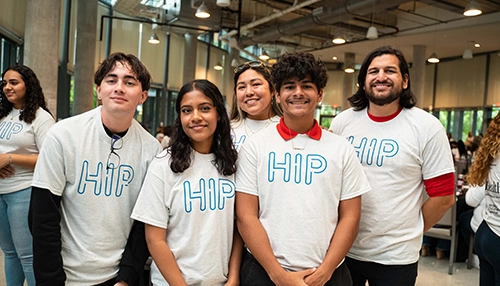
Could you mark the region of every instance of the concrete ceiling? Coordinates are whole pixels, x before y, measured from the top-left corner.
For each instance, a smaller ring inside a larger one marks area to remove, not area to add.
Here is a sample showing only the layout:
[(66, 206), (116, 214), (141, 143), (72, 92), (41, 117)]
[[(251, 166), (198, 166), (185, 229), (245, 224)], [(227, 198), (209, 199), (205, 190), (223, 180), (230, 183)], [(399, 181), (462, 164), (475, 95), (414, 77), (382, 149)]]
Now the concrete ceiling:
[[(271, 56), (276, 57), (284, 51), (309, 51), (326, 62), (343, 62), (345, 53), (355, 53), (355, 62), (359, 64), (372, 49), (384, 45), (393, 45), (401, 49), (409, 62), (412, 62), (413, 45), (425, 45), (429, 56), (433, 51), (441, 58), (460, 57), (466, 48), (470, 48), (474, 54), (500, 51), (500, 0), (477, 0), (483, 11), (482, 15), (467, 18), (461, 14), (470, 0), (422, 0), (418, 1), (400, 0), (304, 0), (237, 0), (231, 0), (228, 7), (218, 7), (215, 0), (144, 0), (142, 5), (139, 0), (118, 0), (115, 6), (116, 11), (140, 18), (155, 18), (173, 25), (202, 27), (215, 31), (225, 30), (231, 36), (221, 39), (229, 42), (232, 47), (240, 49), (250, 46), (262, 47)], [(203, 2), (208, 6), (214, 16), (208, 19), (198, 19), (193, 16), (196, 9)], [(372, 23), (378, 30), (379, 38), (374, 40), (365, 39), (367, 29)], [(346, 44), (336, 45), (331, 42), (332, 38), (339, 33), (349, 40)], [(479, 48), (473, 47), (473, 43), (481, 44)], [(153, 10), (150, 5), (162, 6)], [(334, 55), (338, 60), (333, 60)]]

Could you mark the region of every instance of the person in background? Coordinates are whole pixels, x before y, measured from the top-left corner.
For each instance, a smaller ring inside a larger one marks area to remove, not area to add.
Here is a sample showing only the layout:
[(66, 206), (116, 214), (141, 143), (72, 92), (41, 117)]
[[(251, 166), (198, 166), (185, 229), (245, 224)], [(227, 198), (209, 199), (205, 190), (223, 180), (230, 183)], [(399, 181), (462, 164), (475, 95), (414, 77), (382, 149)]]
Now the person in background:
[(485, 204), (482, 215), (483, 219), (475, 234), (474, 241), (474, 249), (479, 258), (480, 264), (480, 286), (500, 285), (500, 181), (500, 114), (497, 114), (488, 127), (477, 152), (475, 160), (472, 164), (466, 177), (467, 182), (472, 186), (485, 186)]
[(233, 102), (231, 112), (231, 124), (233, 131), (233, 140), (236, 150), (240, 150), (241, 146), (247, 138), (267, 127), (271, 125), (274, 126), (278, 123), (282, 113), (280, 106), (276, 103), (276, 92), (272, 80), (270, 71), (261, 61), (251, 61), (242, 64), (234, 69), (234, 91)]
[(154, 159), (150, 167), (131, 217), (146, 224), (146, 238), (153, 261), (151, 268), (152, 280), (153, 285), (239, 285), (239, 272), (242, 243), (233, 249), (234, 203), (235, 192), (234, 175), (236, 168), (237, 153), (232, 143), (230, 124), (221, 93), (214, 84), (206, 80), (195, 80), (185, 84), (181, 89), (176, 101), (176, 109), (178, 116), (175, 122), (173, 135), (170, 141), (170, 147)]
[[(468, 206), (475, 208), (463, 212), (459, 215), (458, 222), (459, 230), (465, 242), (467, 249), (470, 245), (470, 233), (475, 234), (479, 226), (483, 220), (482, 214), (484, 209), (485, 201), (484, 199), (485, 195), (485, 189), (484, 185), (480, 186), (471, 187), (466, 191), (465, 196), (465, 200)], [(476, 254), (473, 254), (472, 261), (472, 265), (477, 268), (479, 268), (479, 259)]]
[(161, 145), (163, 150), (167, 148), (171, 137), (173, 132), (173, 126), (169, 125), (164, 127), (164, 132), (163, 130), (164, 135), (163, 140), (162, 138)]
[(7, 286), (23, 285), (25, 280), (29, 286), (35, 286), (35, 279), (33, 268), (32, 236), (29, 231), (28, 222), (28, 214), (33, 173), (40, 149), (44, 141), (47, 132), (54, 123), (54, 119), (47, 107), (42, 88), (36, 75), (31, 68), (23, 65), (16, 65), (5, 70), (2, 75), (0, 97), (0, 247), (4, 253), (4, 268)]
[(147, 99), (151, 76), (146, 68), (136, 56), (119, 53), (113, 53), (100, 64), (94, 76), (98, 99), (102, 101), (102, 105), (87, 112), (58, 122), (49, 131), (44, 142), (34, 174), (30, 210), (30, 228), (33, 235), (34, 269), (38, 286), (79, 285), (138, 285), (140, 275), (149, 256), (144, 234), (144, 225), (133, 221), (130, 217), (149, 164), (161, 150), (160, 143), (134, 119), (135, 108)]
[(272, 76), (278, 92), (277, 99), (281, 106), (284, 114), (276, 127), (264, 129), (249, 137), (239, 152), (238, 169), (236, 176), (236, 208), (238, 229), (248, 250), (244, 256), (241, 272), (241, 285), (350, 285), (351, 280), (344, 258), (357, 234), (362, 194), (371, 189), (351, 145), (342, 138), (320, 128), (314, 116), (317, 104), (322, 100), (327, 78), (326, 66), (309, 53), (288, 53), (281, 56), (273, 67)]
[[(345, 110), (333, 119), (330, 128), (333, 132), (346, 138), (354, 147), (373, 190), (362, 196), (362, 207), (359, 233), (346, 259), (355, 286), (364, 286), (367, 280), (370, 285), (392, 285), (405, 286), (414, 285), (416, 280), (419, 255), (423, 233), (432, 227), (454, 203), (454, 169), (449, 140), (444, 129), (439, 120), (427, 112), (415, 107), (416, 100), (411, 90), (409, 70), (402, 52), (388, 45), (373, 50), (364, 60), (358, 76), (358, 91), (348, 99), (353, 108)], [(424, 189), (430, 198), (422, 203)]]

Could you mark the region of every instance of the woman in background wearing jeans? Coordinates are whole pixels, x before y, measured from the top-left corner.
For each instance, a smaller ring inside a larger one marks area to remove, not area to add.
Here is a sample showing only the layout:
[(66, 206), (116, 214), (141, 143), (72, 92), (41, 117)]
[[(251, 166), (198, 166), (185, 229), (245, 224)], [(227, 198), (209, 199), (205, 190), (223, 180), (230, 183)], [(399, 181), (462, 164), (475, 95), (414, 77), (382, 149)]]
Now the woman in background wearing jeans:
[(14, 286), (23, 285), (25, 279), (29, 286), (36, 285), (33, 271), (33, 262), (32, 239), (28, 226), (28, 213), (30, 201), (32, 176), (41, 146), (47, 131), (54, 124), (54, 120), (47, 108), (41, 86), (34, 72), (27, 66), (19, 65), (8, 68), (2, 75), (0, 98), (0, 232), (0, 246), (4, 254), (4, 265), (7, 286)]

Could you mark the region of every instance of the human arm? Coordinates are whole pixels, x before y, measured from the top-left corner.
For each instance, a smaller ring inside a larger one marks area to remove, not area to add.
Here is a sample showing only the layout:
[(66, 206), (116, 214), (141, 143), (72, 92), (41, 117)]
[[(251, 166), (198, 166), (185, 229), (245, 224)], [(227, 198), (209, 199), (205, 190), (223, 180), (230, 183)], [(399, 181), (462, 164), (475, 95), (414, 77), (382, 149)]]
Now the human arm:
[(37, 285), (42, 286), (52, 286), (65, 285), (66, 274), (63, 269), (63, 260), (61, 254), (61, 236), (60, 221), (61, 217), (59, 208), (60, 208), (61, 197), (52, 194), (49, 190), (36, 187), (32, 187), (30, 206), (28, 218), (30, 230), (33, 237), (33, 267)]
[(467, 204), (468, 205), (472, 207), (477, 207), (485, 197), (485, 185), (481, 185), (483, 186), (475, 186), (468, 189), (465, 195), (465, 200)]
[(187, 284), (182, 276), (181, 272), (173, 254), (170, 249), (166, 241), (166, 229), (147, 224), (146, 223), (145, 229), (147, 245), (154, 261), (161, 273), (170, 286), (187, 286)]
[[(120, 262), (118, 275), (116, 279), (118, 282), (115, 285), (134, 285), (136, 283), (144, 269), (145, 264), (150, 254), (149, 253), (145, 237), (145, 230), (144, 223), (138, 221), (134, 221), (133, 225), (128, 238), (121, 261)], [(119, 282), (127, 284), (119, 284)]]
[(238, 231), (236, 223), (233, 231), (233, 240), (232, 249), (229, 261), (229, 270), (228, 279), (225, 285), (228, 286), (235, 285), (235, 286), (239, 285), (240, 281), (239, 277), (240, 275), (240, 270), (244, 245), (242, 238)]
[(450, 207), (452, 207), (455, 202), (454, 191), (455, 186), (454, 183), (454, 173), (449, 173), (430, 179), (424, 180), (424, 184), (429, 197), (428, 201), (425, 201), (422, 207), (422, 211), (424, 222), (424, 232), (428, 231), (432, 227), (438, 222)]
[(337, 226), (330, 243), (330, 245), (323, 261), (315, 272), (305, 278), (306, 284), (310, 286), (323, 285), (330, 280), (332, 275), (351, 247), (358, 233), (360, 216), (361, 216), (361, 196), (357, 196), (347, 200), (340, 201), (339, 206), (339, 218)]
[(21, 154), (10, 153), (6, 154), (0, 154), (0, 168), (2, 168), (9, 165), (14, 165), (25, 168), (26, 169), (34, 170), (38, 156), (38, 154), (31, 154), (27, 155)]
[(237, 192), (236, 195), (236, 203), (237, 225), (241, 236), (254, 257), (255, 257), (266, 271), (272, 281), (278, 286), (306, 285), (304, 281), (305, 276), (312, 274), (315, 269), (309, 269), (296, 272), (287, 272), (279, 263), (275, 257), (265, 230), (258, 217), (259, 202), (258, 197), (253, 195)]

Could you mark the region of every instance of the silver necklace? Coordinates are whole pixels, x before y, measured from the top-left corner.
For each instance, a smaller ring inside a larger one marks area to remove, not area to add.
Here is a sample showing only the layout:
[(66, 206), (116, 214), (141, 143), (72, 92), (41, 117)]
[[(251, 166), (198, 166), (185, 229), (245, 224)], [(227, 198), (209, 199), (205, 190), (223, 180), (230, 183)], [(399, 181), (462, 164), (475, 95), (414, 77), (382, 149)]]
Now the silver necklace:
[(14, 118), (19, 116), (21, 110), (20, 109), (16, 111), (18, 112), (16, 113), (13, 112), (17, 109), (12, 109), (11, 114), (10, 120), (13, 120)]
[(292, 149), (295, 150), (304, 150), (308, 142), (308, 137), (310, 136), (305, 137), (305, 142), (303, 146), (304, 147), (296, 146), (295, 147), (294, 139), (297, 139), (293, 137), (292, 138), (291, 130), (287, 127), (289, 132), (290, 138), (291, 136)]
[(245, 128), (245, 132), (248, 136), (249, 133), (248, 130), (252, 133), (250, 134), (254, 134), (265, 128), (270, 125), (271, 120), (269, 118), (266, 123), (256, 130), (257, 131), (252, 130), (250, 126), (248, 126), (248, 119), (249, 118), (245, 119), (244, 128)]

